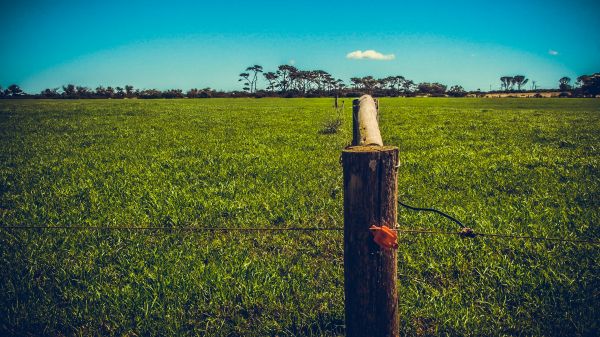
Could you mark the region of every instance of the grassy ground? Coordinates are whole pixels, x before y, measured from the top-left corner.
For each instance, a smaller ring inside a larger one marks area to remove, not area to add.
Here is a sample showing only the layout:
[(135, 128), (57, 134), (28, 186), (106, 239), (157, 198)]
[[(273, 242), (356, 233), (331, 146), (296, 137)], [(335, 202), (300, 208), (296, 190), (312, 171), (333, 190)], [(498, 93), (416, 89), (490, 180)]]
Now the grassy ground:
[[(0, 101), (0, 225), (166, 226), (295, 227), (343, 226), (340, 152), (351, 141), (350, 99), (338, 133), (322, 132), (336, 115), (329, 99), (210, 99), (202, 100), (178, 100)], [(1, 230), (0, 235), (0, 333), (20, 335), (205, 335), (209, 336), (296, 335), (343, 335), (343, 281), (342, 234), (338, 232), (296, 233), (215, 233), (112, 231), (25, 231)], [(573, 238), (600, 238), (600, 100), (567, 99), (397, 99), (381, 99), (381, 126), (385, 144), (400, 147), (399, 198), (410, 204), (441, 208), (479, 231)], [(573, 244), (428, 236), (401, 236), (398, 279), (402, 333), (410, 335), (574, 335), (591, 336), (600, 333), (600, 248)], [(438, 217), (399, 209), (399, 223), (404, 227), (455, 230), (456, 226)]]

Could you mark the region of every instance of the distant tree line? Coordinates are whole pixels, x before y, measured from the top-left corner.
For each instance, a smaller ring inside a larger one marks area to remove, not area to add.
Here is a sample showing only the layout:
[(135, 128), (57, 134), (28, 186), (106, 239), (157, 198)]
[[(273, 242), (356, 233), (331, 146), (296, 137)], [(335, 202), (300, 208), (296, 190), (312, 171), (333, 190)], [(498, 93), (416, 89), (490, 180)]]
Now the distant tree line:
[(589, 75), (582, 75), (576, 78), (576, 86), (572, 87), (570, 84), (571, 79), (567, 77), (561, 78), (559, 82), (561, 91), (570, 91), (573, 97), (595, 97), (600, 94), (600, 73), (596, 73)]
[[(578, 77), (575, 85), (571, 85), (571, 78), (566, 76), (559, 79), (558, 82), (558, 88), (561, 92), (560, 97), (594, 97), (600, 94), (600, 73), (595, 73), (591, 75), (582, 75)], [(500, 77), (501, 87), (502, 91), (525, 91), (525, 85), (530, 81), (524, 75), (516, 75), (514, 76), (504, 76)], [(531, 91), (535, 91), (538, 90), (535, 81), (531, 81)]]
[[(453, 86), (449, 92), (447, 86), (439, 83), (416, 83), (400, 75), (384, 77), (378, 79), (371, 76), (350, 78), (350, 85), (345, 84), (343, 80), (336, 78), (324, 70), (302, 70), (290, 65), (279, 65), (275, 71), (265, 72), (262, 66), (254, 65), (246, 68), (244, 72), (240, 73), (238, 81), (242, 83), (242, 91), (257, 96), (306, 97), (339, 96), (353, 97), (365, 93), (381, 96), (411, 96), (420, 95), (443, 96), (447, 94), (453, 96), (464, 96), (468, 93), (460, 86)], [(265, 89), (259, 89), (257, 84), (262, 75), (266, 83)]]
[[(38, 94), (26, 94), (18, 85), (13, 84), (4, 89), (0, 86), (0, 98), (36, 98), (67, 99), (96, 98), (126, 99), (187, 98), (236, 97), (354, 97), (367, 93), (377, 96), (400, 96), (463, 97), (469, 94), (473, 96), (481, 96), (486, 93), (479, 90), (467, 93), (461, 85), (455, 85), (449, 88), (445, 85), (437, 82), (425, 82), (417, 83), (400, 75), (377, 78), (370, 76), (350, 78), (350, 84), (346, 85), (343, 80), (337, 79), (324, 70), (301, 70), (291, 65), (279, 65), (275, 71), (265, 72), (261, 65), (252, 65), (239, 74), (238, 80), (242, 85), (242, 91), (219, 91), (209, 88), (193, 88), (186, 91), (179, 89), (160, 90), (156, 89), (138, 89), (130, 85), (111, 87), (98, 86), (94, 89), (88, 87), (68, 84), (58, 88), (44, 89)], [(600, 94), (600, 72), (590, 75), (583, 75), (578, 77), (575, 85), (571, 85), (571, 78), (561, 77), (558, 82), (562, 97), (594, 97)], [(535, 80), (530, 82), (524, 75), (500, 76), (500, 85), (503, 92), (523, 92), (527, 83), (531, 83), (531, 91), (542, 90), (537, 88)], [(259, 81), (262, 78), (266, 84), (264, 88), (259, 88)]]
[(236, 97), (235, 92), (222, 92), (207, 88), (200, 89), (196, 88), (189, 89), (186, 93), (180, 89), (170, 89), (166, 90), (150, 89), (137, 89), (130, 85), (126, 85), (123, 87), (99, 86), (94, 89), (88, 87), (71, 84), (65, 85), (60, 88), (44, 89), (38, 94), (31, 94), (25, 93), (18, 85), (14, 84), (3, 90), (0, 86), (0, 97), (7, 98), (40, 98), (63, 99), (106, 98), (117, 99), (134, 98), (145, 99), (168, 98), (199, 98), (222, 97)]

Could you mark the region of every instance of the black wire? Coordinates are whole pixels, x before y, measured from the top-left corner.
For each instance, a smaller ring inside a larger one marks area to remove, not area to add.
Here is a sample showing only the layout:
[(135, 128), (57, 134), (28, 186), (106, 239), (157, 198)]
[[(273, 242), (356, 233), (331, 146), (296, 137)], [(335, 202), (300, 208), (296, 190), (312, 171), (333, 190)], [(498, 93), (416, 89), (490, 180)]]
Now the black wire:
[(398, 204), (408, 209), (416, 211), (426, 211), (433, 212), (442, 216), (454, 222), (463, 228), (467, 227), (466, 226), (460, 222), (460, 221), (453, 217), (447, 214), (436, 209), (430, 208), (423, 208), (415, 207), (405, 204), (398, 200)]

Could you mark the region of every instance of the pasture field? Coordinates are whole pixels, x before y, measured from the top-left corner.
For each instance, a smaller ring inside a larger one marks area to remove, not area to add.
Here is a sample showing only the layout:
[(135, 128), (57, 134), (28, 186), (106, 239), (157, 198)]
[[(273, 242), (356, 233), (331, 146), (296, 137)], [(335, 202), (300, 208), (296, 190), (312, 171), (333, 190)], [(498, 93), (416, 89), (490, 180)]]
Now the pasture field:
[[(341, 127), (336, 133), (323, 133), (324, 125), (338, 117), (330, 99), (183, 99), (171, 100), (0, 100), (0, 226), (171, 226), (173, 231), (103, 230), (0, 230), (0, 335), (110, 335), (125, 336), (170, 335), (243, 336), (344, 335), (342, 232), (178, 232), (177, 227), (343, 227), (341, 150), (351, 141), (351, 100), (346, 98)], [(477, 231), (569, 238), (600, 238), (600, 99), (500, 99), (382, 98), (380, 105), (383, 142), (400, 148), (399, 199), (411, 205), (439, 208), (453, 215)], [(454, 236), (400, 235), (398, 273), (401, 334), (421, 336), (453, 335), (468, 336), (532, 335), (537, 336), (597, 336), (600, 332), (600, 246), (507, 239), (462, 239)], [(458, 226), (438, 216), (398, 209), (398, 222), (402, 227), (455, 231)]]

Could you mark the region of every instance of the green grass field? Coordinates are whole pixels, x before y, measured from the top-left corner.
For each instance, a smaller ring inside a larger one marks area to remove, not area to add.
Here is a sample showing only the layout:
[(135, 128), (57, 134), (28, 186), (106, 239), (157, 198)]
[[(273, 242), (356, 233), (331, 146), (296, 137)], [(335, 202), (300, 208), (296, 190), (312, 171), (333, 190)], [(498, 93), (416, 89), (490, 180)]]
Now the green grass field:
[[(346, 99), (342, 127), (337, 133), (323, 134), (324, 125), (337, 117), (330, 99), (199, 99), (195, 100), (0, 100), (0, 222), (2, 226), (70, 225), (120, 227), (126, 226), (207, 227), (343, 227), (341, 150), (351, 141), (351, 99)], [(257, 233), (58, 230), (0, 230), (0, 335), (178, 335), (243, 336), (344, 335), (342, 232), (297, 232)], [(410, 205), (441, 208), (477, 231), (571, 238), (600, 238), (600, 99), (473, 99), (383, 98), (380, 103), (383, 142), (400, 148), (399, 198)], [(399, 306), (402, 335), (523, 336), (597, 336), (600, 332), (600, 246), (483, 238), (463, 239), (452, 236), (400, 235), (398, 271)], [(398, 209), (401, 227), (456, 231), (458, 226), (438, 216)]]

